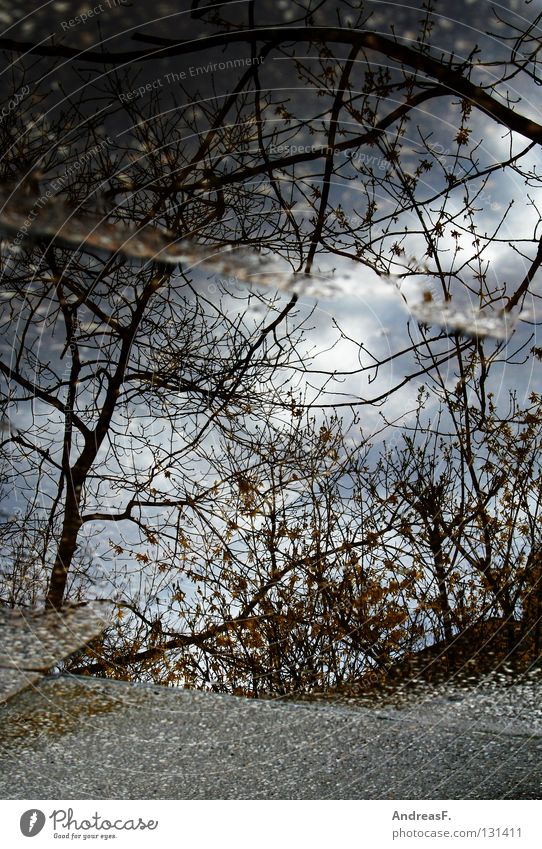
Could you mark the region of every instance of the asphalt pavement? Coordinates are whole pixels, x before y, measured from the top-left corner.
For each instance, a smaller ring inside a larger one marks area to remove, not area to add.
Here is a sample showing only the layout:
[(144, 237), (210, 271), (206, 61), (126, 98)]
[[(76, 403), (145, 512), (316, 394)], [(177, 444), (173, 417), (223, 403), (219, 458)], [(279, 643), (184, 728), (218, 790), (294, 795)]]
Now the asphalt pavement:
[(45, 677), (0, 706), (0, 797), (7, 799), (523, 799), (542, 798), (542, 685), (539, 674), (508, 685), (486, 681), (473, 688), (421, 689), (398, 703), (291, 702), (252, 700), (224, 695), (77, 677)]

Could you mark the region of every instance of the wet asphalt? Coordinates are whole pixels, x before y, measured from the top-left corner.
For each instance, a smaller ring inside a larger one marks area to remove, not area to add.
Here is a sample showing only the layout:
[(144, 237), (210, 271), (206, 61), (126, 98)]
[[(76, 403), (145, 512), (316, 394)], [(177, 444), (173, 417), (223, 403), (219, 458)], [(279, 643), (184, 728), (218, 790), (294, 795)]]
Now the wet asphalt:
[(251, 700), (231, 696), (76, 677), (46, 677), (0, 706), (0, 797), (10, 799), (541, 799), (542, 793), (542, 686), (539, 675), (505, 687), (492, 682), (470, 689), (421, 690), (402, 702), (370, 705), (353, 702), (290, 702)]

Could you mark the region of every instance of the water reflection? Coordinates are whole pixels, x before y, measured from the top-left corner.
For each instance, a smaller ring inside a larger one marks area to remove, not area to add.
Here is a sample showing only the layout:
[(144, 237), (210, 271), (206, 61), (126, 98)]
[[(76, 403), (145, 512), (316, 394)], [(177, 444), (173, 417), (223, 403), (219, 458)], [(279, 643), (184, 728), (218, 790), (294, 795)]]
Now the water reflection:
[(6, 519), (2, 530), (4, 601), (14, 605), (104, 596), (118, 600), (118, 619), (92, 653), (76, 660), (77, 671), (180, 683), (254, 695), (311, 693), (379, 680), (431, 645), (452, 644), (496, 621), (505, 636), (497, 662), (510, 655), (518, 671), (538, 661), (540, 645), (540, 348), (537, 343), (540, 249), (538, 150), (542, 129), (533, 94), (538, 88), (536, 8), (511, 3), (488, 21), (477, 5), (461, 4), (454, 20), (442, 10), (374, 3), (357, 12), (348, 4), (196, 4), (181, 12), (167, 4), (102, 4), (94, 14), (57, 3), (24, 14), (4, 12), (1, 45), (10, 58), (1, 117), (2, 325), (9, 346), (1, 351), (6, 415), (14, 425), (3, 440)]

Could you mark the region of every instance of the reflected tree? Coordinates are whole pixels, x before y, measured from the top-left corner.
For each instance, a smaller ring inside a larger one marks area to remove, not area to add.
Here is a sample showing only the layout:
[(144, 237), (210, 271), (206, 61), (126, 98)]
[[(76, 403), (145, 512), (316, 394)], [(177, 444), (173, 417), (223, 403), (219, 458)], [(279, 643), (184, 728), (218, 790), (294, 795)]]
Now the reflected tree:
[[(3, 603), (35, 604), (40, 595), (54, 608), (95, 595), (116, 599), (120, 618), (78, 670), (172, 681), (257, 694), (333, 687), (387, 670), (396, 658), (430, 640), (450, 642), (474, 620), (505, 620), (510, 648), (522, 630), (539, 650), (539, 398), (502, 398), (495, 375), (541, 357), (536, 344), (536, 277), (541, 260), (537, 157), (542, 131), (531, 104), (539, 83), (539, 20), (527, 4), (525, 22), (500, 7), (452, 52), (440, 4), (423, 3), (415, 33), (384, 27), (372, 5), (305, 3), (287, 25), (277, 26), (267, 5), (193, 7), (183, 40), (143, 27), (116, 51), (108, 38), (84, 49), (63, 41), (0, 38), (12, 74), (0, 120), (3, 336), (9, 340), (0, 359), (6, 422), (2, 445), (6, 494), (3, 528)], [(306, 337), (311, 319), (304, 297), (322, 286), (340, 286), (349, 275), (364, 303), (371, 301), (370, 287), (395, 284), (412, 312), (384, 355), (334, 322), (341, 365), (326, 366)], [(424, 384), (416, 409), (393, 420), (389, 401), (407, 386)], [(393, 437), (359, 431), (359, 416), (376, 408)], [(393, 375), (383, 390), (372, 387), (385, 370)]]

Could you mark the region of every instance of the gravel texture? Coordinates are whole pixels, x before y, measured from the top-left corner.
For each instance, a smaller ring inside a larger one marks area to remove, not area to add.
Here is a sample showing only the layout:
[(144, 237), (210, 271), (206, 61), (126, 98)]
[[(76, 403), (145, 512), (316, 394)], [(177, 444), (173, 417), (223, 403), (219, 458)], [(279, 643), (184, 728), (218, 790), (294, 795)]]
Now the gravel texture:
[(49, 677), (1, 706), (0, 793), (3, 798), (98, 799), (456, 799), (540, 799), (542, 787), (542, 685), (538, 676), (510, 686), (487, 683), (472, 690), (420, 691), (402, 705), (256, 701), (221, 695), (76, 677)]

